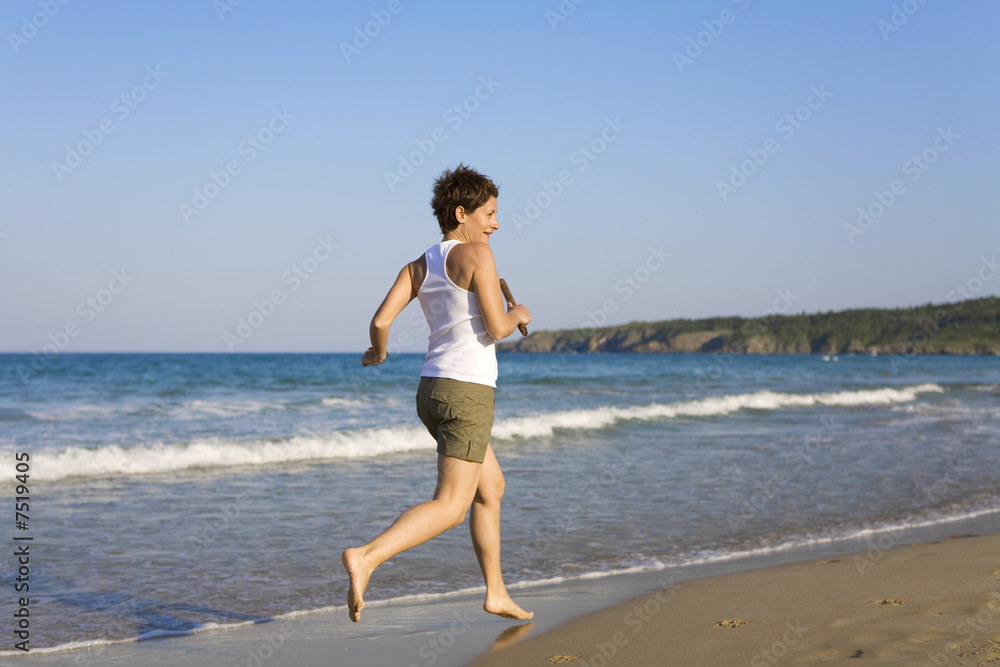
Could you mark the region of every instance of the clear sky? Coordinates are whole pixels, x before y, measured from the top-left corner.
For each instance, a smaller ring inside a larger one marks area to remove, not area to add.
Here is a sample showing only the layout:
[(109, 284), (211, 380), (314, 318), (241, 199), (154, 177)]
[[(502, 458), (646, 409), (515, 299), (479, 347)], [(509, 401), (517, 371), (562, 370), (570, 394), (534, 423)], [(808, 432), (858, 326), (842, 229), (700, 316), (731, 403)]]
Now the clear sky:
[[(962, 298), (1000, 294), (1000, 275), (988, 263), (1000, 253), (999, 6), (993, 1), (894, 0), (623, 2), (564, 0), (529, 2), (181, 0), (177, 2), (10, 0), (0, 9), (2, 110), (0, 263), (0, 350), (135, 351), (364, 351), (370, 318), (400, 268), (441, 238), (429, 206), (431, 181), (444, 169), (465, 161), (498, 182), (500, 230), (492, 242), (500, 273), (534, 316), (532, 330), (719, 315), (758, 316), (775, 305), (788, 312), (907, 306)], [(415, 302), (403, 313), (392, 334), (394, 349), (425, 350), (427, 332)]]

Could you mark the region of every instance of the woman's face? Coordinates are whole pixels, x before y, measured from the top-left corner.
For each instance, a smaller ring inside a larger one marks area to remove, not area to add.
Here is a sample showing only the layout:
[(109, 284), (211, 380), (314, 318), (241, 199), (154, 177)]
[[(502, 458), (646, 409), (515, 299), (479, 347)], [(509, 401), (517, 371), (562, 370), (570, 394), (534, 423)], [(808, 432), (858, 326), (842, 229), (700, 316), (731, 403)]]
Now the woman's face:
[(495, 197), (491, 197), (487, 202), (470, 213), (461, 208), (457, 213), (457, 217), (460, 223), (460, 229), (464, 229), (463, 235), (468, 242), (483, 242), (489, 244), (490, 235), (500, 227), (496, 218), (497, 209), (497, 201)]

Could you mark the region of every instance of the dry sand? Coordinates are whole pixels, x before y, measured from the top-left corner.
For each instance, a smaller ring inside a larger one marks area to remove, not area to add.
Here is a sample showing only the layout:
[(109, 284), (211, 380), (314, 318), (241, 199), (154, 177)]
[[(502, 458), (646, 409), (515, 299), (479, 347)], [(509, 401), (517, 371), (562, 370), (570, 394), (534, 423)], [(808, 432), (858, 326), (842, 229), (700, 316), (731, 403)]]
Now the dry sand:
[(549, 632), (494, 651), (471, 663), (474, 667), (565, 664), (571, 667), (614, 665), (642, 666), (819, 665), (1000, 665), (1000, 535), (953, 538), (884, 550), (875, 548), (865, 553), (683, 582), (579, 618)]

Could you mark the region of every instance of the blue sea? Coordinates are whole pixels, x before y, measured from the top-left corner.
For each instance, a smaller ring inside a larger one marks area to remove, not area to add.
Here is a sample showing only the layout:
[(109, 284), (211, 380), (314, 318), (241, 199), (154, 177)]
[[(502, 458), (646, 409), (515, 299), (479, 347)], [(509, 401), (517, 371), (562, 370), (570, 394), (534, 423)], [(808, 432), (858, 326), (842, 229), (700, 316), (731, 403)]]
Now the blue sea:
[[(423, 355), (395, 355), (379, 368), (361, 368), (361, 354), (63, 354), (46, 358), (0, 354), (0, 441), (9, 501), (6, 540), (30, 535), (31, 651), (181, 634), (343, 606), (347, 587), (339, 553), (373, 538), (406, 508), (433, 495), (436, 470), (434, 443), (415, 417), (414, 397)], [(493, 444), (507, 481), (502, 524), (504, 574), (516, 586), (728, 560), (917, 526), (930, 526), (1000, 512), (1000, 359), (993, 357), (642, 355), (501, 355)], [(366, 601), (442, 596), (483, 585), (466, 524), (390, 561), (374, 574)], [(28, 528), (20, 531), (14, 520), (15, 452), (30, 455)], [(10, 637), (18, 565), (11, 545), (0, 559), (5, 588), (4, 631)]]

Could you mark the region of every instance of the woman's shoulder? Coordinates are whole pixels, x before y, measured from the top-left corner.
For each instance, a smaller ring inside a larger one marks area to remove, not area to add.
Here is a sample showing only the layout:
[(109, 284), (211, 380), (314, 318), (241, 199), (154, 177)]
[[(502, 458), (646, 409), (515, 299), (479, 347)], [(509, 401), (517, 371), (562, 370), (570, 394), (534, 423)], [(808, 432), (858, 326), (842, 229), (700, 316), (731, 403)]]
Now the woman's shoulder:
[(472, 284), (473, 276), (484, 272), (488, 274), (491, 270), (495, 272), (495, 264), (492, 253), (488, 244), (480, 242), (464, 242), (452, 248), (447, 258), (446, 269), (449, 276), (456, 285), (465, 290), (474, 291)]
[(491, 248), (487, 243), (479, 242), (468, 242), (459, 244), (450, 251), (449, 258), (453, 256), (461, 261), (467, 261), (477, 263), (484, 261), (493, 261), (493, 256)]
[(408, 272), (411, 283), (413, 296), (416, 296), (423, 282), (427, 272), (426, 255), (422, 253), (420, 257), (406, 265), (405, 270)]

